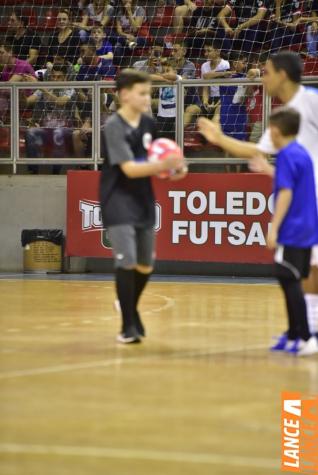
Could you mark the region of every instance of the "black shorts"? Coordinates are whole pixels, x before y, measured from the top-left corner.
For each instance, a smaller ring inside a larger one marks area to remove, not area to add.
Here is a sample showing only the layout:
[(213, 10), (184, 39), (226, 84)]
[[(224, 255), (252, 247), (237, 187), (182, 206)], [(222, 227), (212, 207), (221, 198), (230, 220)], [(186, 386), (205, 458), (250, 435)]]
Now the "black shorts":
[(211, 119), (213, 118), (215, 114), (216, 108), (220, 103), (220, 97), (210, 97), (209, 101), (209, 105), (213, 106), (213, 108), (211, 109), (206, 109), (204, 105), (202, 103), (200, 107), (201, 109), (201, 113), (208, 118)]
[(275, 273), (276, 277), (280, 278), (298, 280), (308, 277), (310, 270), (311, 248), (299, 248), (288, 246), (279, 245), (275, 253)]

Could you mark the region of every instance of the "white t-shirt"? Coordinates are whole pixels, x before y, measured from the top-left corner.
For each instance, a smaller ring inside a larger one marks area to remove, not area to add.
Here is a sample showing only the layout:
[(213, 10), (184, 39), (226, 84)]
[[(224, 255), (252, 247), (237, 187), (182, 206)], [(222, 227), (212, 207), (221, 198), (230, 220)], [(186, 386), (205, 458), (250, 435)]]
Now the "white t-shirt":
[[(177, 91), (175, 86), (169, 86), (165, 87), (161, 87), (159, 90), (158, 113), (157, 115), (160, 117), (176, 117), (176, 99)], [(182, 77), (178, 75), (177, 77), (177, 81), (182, 80)]]
[[(317, 201), (318, 203), (318, 89), (301, 86), (295, 95), (285, 106), (293, 108), (299, 112), (301, 116), (300, 130), (297, 139), (307, 150), (313, 160), (315, 175)], [(267, 154), (274, 154), (278, 151), (273, 146), (270, 136), (269, 129), (268, 127), (265, 131), (258, 144), (259, 150)]]
[[(201, 79), (203, 79), (203, 75), (210, 72), (218, 72), (230, 70), (230, 65), (229, 61), (222, 59), (221, 60), (215, 69), (211, 69), (211, 65), (210, 61), (208, 61), (202, 64), (201, 69)], [(210, 97), (220, 97), (220, 91), (219, 86), (211, 86), (210, 89)]]

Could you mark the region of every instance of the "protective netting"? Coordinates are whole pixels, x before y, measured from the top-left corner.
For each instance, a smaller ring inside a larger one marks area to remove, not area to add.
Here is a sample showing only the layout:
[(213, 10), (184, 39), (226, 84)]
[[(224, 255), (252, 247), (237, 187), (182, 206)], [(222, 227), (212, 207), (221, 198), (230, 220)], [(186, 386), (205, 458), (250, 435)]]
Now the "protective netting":
[[(283, 49), (292, 49), (303, 56), (305, 75), (318, 75), (318, 0), (301, 1), (267, 0), (175, 0), (137, 0), (97, 1), (73, 0), (0, 0), (0, 26), (1, 32), (0, 61), (1, 81), (27, 81), (110, 80), (115, 78), (121, 68), (130, 67), (149, 72), (153, 79), (167, 85), (153, 88), (152, 113), (157, 119), (161, 135), (174, 138), (176, 119), (176, 82), (182, 79), (245, 78), (259, 78), (268, 55)], [(19, 99), (22, 157), (35, 155), (29, 140), (44, 145), (36, 157), (62, 157), (65, 153), (74, 157), (91, 156), (92, 103), (90, 89), (74, 89), (66, 87), (55, 92), (40, 89), (21, 91)], [(184, 125), (185, 129), (184, 140), (186, 150), (201, 151), (205, 144), (196, 132), (195, 120), (198, 115), (220, 118), (224, 131), (237, 138), (257, 140), (261, 132), (262, 112), (262, 87), (225, 86), (188, 87), (185, 92)], [(0, 140), (7, 136), (7, 147), (10, 146), (9, 119), (9, 91), (0, 90)], [(117, 104), (114, 90), (101, 96), (101, 109), (107, 109), (107, 114), (116, 110)], [(58, 142), (68, 144), (57, 152), (48, 144)], [(66, 129), (72, 131), (61, 136), (57, 130)], [(1, 156), (7, 156), (2, 146)]]

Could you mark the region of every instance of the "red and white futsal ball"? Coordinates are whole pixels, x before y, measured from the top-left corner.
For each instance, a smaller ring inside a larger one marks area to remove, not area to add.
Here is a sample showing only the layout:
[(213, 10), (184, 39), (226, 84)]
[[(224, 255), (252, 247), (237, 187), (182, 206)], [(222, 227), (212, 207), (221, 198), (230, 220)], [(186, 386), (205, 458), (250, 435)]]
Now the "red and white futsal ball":
[[(173, 154), (180, 158), (180, 163), (183, 159), (183, 154), (181, 149), (175, 141), (168, 139), (164, 138), (160, 138), (153, 141), (148, 149), (148, 162), (154, 162), (163, 161)], [(160, 173), (158, 177), (162, 178), (166, 178), (174, 174), (176, 172), (173, 170), (168, 170)]]

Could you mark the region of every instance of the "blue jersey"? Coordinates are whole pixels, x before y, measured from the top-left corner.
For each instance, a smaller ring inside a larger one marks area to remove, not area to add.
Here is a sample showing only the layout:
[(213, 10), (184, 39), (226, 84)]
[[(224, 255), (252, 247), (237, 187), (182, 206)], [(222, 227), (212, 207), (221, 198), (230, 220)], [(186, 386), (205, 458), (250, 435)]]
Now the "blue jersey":
[(308, 248), (313, 246), (318, 243), (318, 216), (316, 200), (315, 185), (313, 163), (308, 153), (304, 147), (294, 140), (278, 152), (276, 163), (276, 168), (274, 186), (275, 202), (278, 192), (282, 189), (288, 189), (292, 191), (292, 200), (288, 211), (278, 231), (278, 243), (281, 244), (301, 248)]

